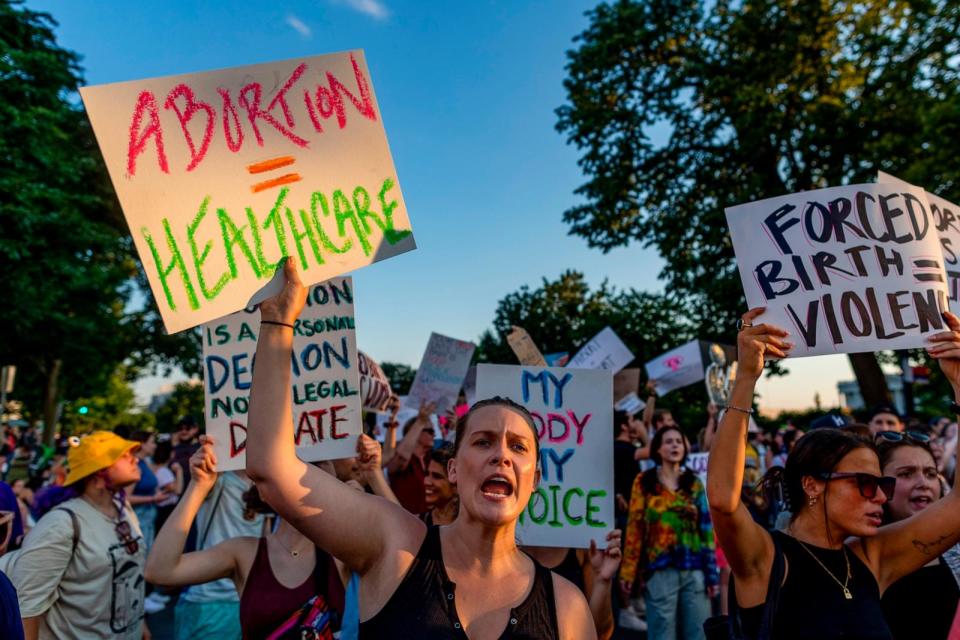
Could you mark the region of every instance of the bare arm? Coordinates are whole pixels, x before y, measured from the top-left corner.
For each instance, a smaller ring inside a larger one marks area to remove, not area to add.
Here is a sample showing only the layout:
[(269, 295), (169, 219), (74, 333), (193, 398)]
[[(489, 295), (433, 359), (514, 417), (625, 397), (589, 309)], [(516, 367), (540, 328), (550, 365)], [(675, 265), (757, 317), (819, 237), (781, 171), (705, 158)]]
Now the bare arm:
[(598, 638), (607, 640), (612, 636), (614, 628), (612, 601), (613, 580), (619, 567), (621, 559), (621, 533), (618, 529), (608, 533), (606, 550), (599, 549), (593, 541), (586, 553), (589, 561), (583, 565), (584, 583), (590, 609)]
[(232, 552), (234, 548), (226, 542), (207, 549), (184, 554), (183, 550), (191, 527), (201, 506), (216, 482), (217, 476), (215, 472), (216, 460), (212, 448), (212, 440), (207, 436), (202, 447), (191, 459), (193, 480), (159, 532), (148, 556), (144, 574), (147, 581), (161, 586), (185, 586), (204, 583), (226, 577), (236, 578), (236, 559)]
[(596, 629), (590, 609), (583, 593), (575, 586), (564, 578), (556, 574), (551, 574), (553, 582), (560, 639), (565, 640), (593, 640), (597, 638)]
[(653, 415), (655, 411), (657, 396), (655, 392), (656, 386), (656, 380), (649, 380), (647, 384), (648, 396), (644, 409), (642, 418), (644, 426), (649, 429), (652, 425)]
[[(259, 335), (250, 398), (248, 424), (247, 473), (256, 482), (261, 495), (281, 516), (326, 551), (360, 574), (365, 574), (386, 557), (394, 558), (396, 550), (411, 549), (411, 556), (420, 545), (424, 532), (423, 524), (400, 507), (350, 489), (334, 477), (300, 460), (296, 455), (291, 407), (291, 373), (290, 362), (293, 340), (292, 330), (285, 326), (263, 324)], [(306, 291), (299, 279), (293, 260), (286, 259), (284, 265), (286, 285), (279, 295), (260, 304), (262, 319), (293, 324), (305, 304)]]
[(435, 403), (421, 404), (416, 421), (408, 428), (396, 450), (395, 455), (388, 464), (388, 472), (395, 472), (406, 468), (414, 455), (417, 443), (424, 428), (431, 426), (430, 418), (436, 407)]
[(127, 498), (131, 505), (135, 506), (147, 504), (155, 504), (158, 500), (159, 493), (154, 493), (156, 494), (146, 496), (128, 495)]
[(363, 476), (366, 483), (375, 494), (395, 504), (400, 505), (398, 500), (386, 481), (382, 469), (380, 444), (375, 440), (363, 434), (358, 445), (358, 458)]
[(396, 452), (396, 430), (399, 426), (397, 418), (400, 408), (400, 401), (398, 396), (392, 396), (388, 405), (390, 412), (389, 418), (385, 425), (386, 430), (382, 455), (381, 465), (386, 466), (394, 456)]
[[(732, 408), (749, 409), (752, 405), (755, 385), (763, 370), (765, 354), (784, 358), (791, 345), (783, 340), (788, 333), (780, 329), (761, 324), (753, 327), (746, 327), (738, 334), (738, 374), (729, 402), (731, 407), (724, 414), (712, 443), (708, 464), (707, 483), (707, 495), (711, 516), (717, 536), (737, 579), (738, 598), (743, 606), (752, 606), (766, 598), (766, 588), (773, 561), (773, 543), (769, 533), (754, 521), (741, 499), (745, 459), (746, 438), (749, 414)], [(752, 309), (743, 316), (744, 324), (749, 325), (764, 309)]]
[[(960, 492), (955, 478), (954, 491), (910, 518), (881, 528), (876, 536), (866, 544), (856, 542), (854, 548), (859, 547), (873, 567), (880, 583), (881, 591), (901, 577), (920, 568), (960, 541)], [(960, 318), (948, 312), (943, 314), (949, 330), (932, 336), (928, 340), (932, 343), (927, 349), (931, 356), (939, 361), (942, 371), (952, 385), (955, 399), (960, 403)]]
[(704, 435), (703, 445), (704, 451), (709, 452), (716, 433), (718, 423), (717, 421), (718, 409), (716, 405), (711, 402), (708, 406), (708, 419)]
[(33, 616), (22, 619), (24, 630), (24, 636), (25, 640), (38, 640), (39, 636), (39, 629), (41, 616)]

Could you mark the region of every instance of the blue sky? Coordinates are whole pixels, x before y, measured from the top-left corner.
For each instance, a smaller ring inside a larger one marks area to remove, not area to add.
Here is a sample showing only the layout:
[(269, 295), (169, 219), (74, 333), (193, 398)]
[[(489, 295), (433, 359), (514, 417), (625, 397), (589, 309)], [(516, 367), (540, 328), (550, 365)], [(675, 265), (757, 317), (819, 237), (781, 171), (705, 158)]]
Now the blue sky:
[[(593, 287), (606, 278), (616, 287), (661, 290), (656, 277), (663, 263), (653, 250), (635, 245), (603, 254), (568, 234), (561, 213), (577, 202), (573, 192), (583, 179), (576, 162), (578, 154), (555, 129), (554, 109), (562, 104), (565, 52), (587, 24), (584, 12), (596, 2), (500, 2), (434, 3), (391, 0), (292, 0), (283, 3), (154, 1), (85, 3), (71, 0), (29, 0), (27, 7), (51, 13), (60, 24), (57, 33), (60, 44), (81, 54), (87, 83), (97, 84), (213, 69), (358, 48), (364, 48), (419, 250), (356, 271), (358, 346), (377, 360), (417, 364), (431, 330), (471, 341), (491, 325), (497, 300), (525, 284), (534, 286), (570, 267), (584, 272)], [(823, 370), (846, 374), (845, 358), (835, 358), (833, 365), (820, 358), (803, 386), (802, 396), (775, 382), (771, 399), (778, 406), (811, 405), (814, 391), (819, 389), (826, 405), (836, 400), (835, 378)], [(137, 386), (141, 396), (148, 395), (159, 383), (151, 378)]]

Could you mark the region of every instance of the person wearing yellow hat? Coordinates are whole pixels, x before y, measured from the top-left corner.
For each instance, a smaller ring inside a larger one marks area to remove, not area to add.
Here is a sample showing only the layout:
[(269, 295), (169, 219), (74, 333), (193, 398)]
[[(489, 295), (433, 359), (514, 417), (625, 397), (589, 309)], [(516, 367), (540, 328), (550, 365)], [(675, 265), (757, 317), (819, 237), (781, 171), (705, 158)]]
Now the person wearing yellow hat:
[(110, 432), (97, 431), (80, 438), (71, 438), (67, 459), (69, 469), (66, 479), (68, 499), (46, 513), (26, 537), (9, 574), (17, 590), (26, 638), (44, 640), (48, 638), (117, 638), (132, 640), (148, 636), (143, 613), (145, 554), (138, 520), (125, 494), (141, 475), (134, 453), (140, 445)]

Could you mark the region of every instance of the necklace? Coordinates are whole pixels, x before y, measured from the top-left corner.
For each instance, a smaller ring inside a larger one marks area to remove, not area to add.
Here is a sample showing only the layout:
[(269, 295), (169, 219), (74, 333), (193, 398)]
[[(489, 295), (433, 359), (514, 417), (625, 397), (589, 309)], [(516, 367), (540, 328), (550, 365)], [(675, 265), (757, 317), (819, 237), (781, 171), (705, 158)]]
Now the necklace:
[(846, 551), (845, 546), (841, 547), (846, 564), (846, 578), (842, 584), (839, 580), (810, 549), (801, 541), (795, 538), (797, 541), (807, 552), (842, 589), (844, 594), (845, 599), (852, 601), (853, 597), (847, 585), (851, 577), (851, 570), (849, 560)]
[(299, 549), (290, 549), (278, 536), (274, 535), (273, 539), (277, 541), (285, 551), (290, 554), (291, 557), (298, 558), (301, 552)]

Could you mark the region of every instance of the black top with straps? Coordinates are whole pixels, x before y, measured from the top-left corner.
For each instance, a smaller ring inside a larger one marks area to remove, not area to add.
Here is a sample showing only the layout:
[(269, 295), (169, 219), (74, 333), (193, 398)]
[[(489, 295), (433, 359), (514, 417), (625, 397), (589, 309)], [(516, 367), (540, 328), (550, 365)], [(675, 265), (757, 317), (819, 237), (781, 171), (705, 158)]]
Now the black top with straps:
[[(359, 637), (363, 640), (386, 638), (393, 640), (468, 640), (459, 620), (455, 605), (455, 585), (448, 577), (443, 564), (439, 526), (429, 528), (415, 559), (397, 589), (383, 608), (372, 619), (361, 623)], [(511, 611), (508, 623), (499, 639), (503, 640), (555, 640), (559, 638), (557, 617), (551, 572), (534, 561), (535, 567), (534, 583), (526, 599)]]
[(926, 566), (898, 580), (887, 588), (881, 600), (886, 619), (896, 640), (910, 640), (916, 638), (928, 638), (932, 640), (947, 640), (960, 597), (960, 588), (951, 570), (940, 558), (936, 565)]
[[(892, 640), (892, 635), (885, 621), (880, 602), (879, 586), (870, 569), (848, 548), (845, 553), (850, 562), (851, 575), (848, 586), (852, 599), (846, 598), (841, 587), (820, 564), (821, 562), (842, 584), (846, 577), (847, 567), (843, 550), (833, 550), (805, 545), (818, 560), (819, 564), (796, 539), (776, 530), (772, 535), (778, 536), (787, 564), (787, 576), (782, 588), (774, 617), (772, 638), (779, 640), (797, 640), (814, 638), (821, 640)], [(756, 637), (763, 605), (741, 609), (740, 614), (746, 638)]]

